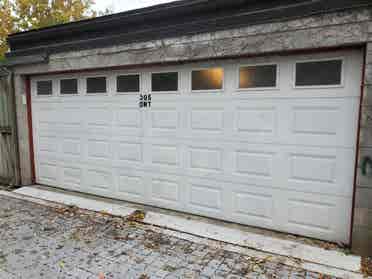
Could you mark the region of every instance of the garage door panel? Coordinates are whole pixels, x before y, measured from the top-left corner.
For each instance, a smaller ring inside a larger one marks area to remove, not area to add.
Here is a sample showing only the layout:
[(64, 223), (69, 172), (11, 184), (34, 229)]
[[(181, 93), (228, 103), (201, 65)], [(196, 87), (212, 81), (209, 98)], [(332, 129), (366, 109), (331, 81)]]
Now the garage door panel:
[(34, 130), (38, 132), (38, 135), (41, 135), (45, 133), (51, 134), (55, 134), (56, 136), (58, 129), (58, 122), (54, 121), (38, 119), (34, 119), (34, 126), (33, 124)]
[(90, 168), (89, 168), (85, 170), (84, 175), (84, 179), (86, 183), (87, 187), (94, 191), (103, 192), (110, 192), (114, 190), (114, 182), (112, 174), (112, 170), (108, 169)]
[(144, 173), (136, 171), (130, 171), (126, 169), (116, 169), (115, 176), (117, 180), (117, 191), (118, 196), (125, 199), (129, 201), (138, 202), (146, 200), (146, 182), (144, 178)]
[(354, 150), (345, 149), (307, 148), (289, 148), (286, 153), (288, 170), (286, 177), (286, 184), (288, 189), (299, 191), (314, 193), (331, 194), (340, 196), (351, 197), (352, 193), (353, 177), (353, 172), (345, 171), (354, 169)]
[(63, 123), (59, 126), (56, 126), (55, 132), (58, 136), (62, 136), (72, 138), (79, 137), (81, 138), (85, 136), (88, 132), (85, 128), (84, 130), (83, 124), (79, 125), (72, 125)]
[(44, 152), (53, 153), (57, 153), (58, 151), (59, 141), (57, 137), (53, 135), (50, 135), (46, 134), (44, 135), (40, 135), (40, 137), (38, 139), (38, 151), (41, 152), (46, 153)]
[(104, 160), (109, 162), (112, 158), (112, 154), (110, 138), (99, 136), (101, 137), (96, 136), (98, 137), (90, 137), (88, 138), (86, 143), (87, 149), (87, 159), (90, 160)]
[(269, 178), (273, 179), (274, 173), (274, 162), (278, 154), (270, 148), (269, 150), (264, 147), (261, 149), (248, 149), (250, 148), (242, 149), (238, 149), (234, 150), (233, 155), (234, 165), (234, 172), (236, 175), (249, 176), (255, 176), (265, 178)]
[(109, 136), (112, 134), (112, 130), (111, 126), (106, 126), (102, 125), (102, 126), (87, 125), (85, 129), (84, 129), (81, 131), (85, 134), (83, 136), (91, 138), (100, 137), (101, 135), (105, 135)]
[(73, 137), (63, 137), (61, 140), (61, 153), (66, 156), (73, 156), (75, 160), (77, 156), (79, 159), (82, 155), (82, 146), (83, 144), (81, 138)]
[(58, 183), (59, 175), (59, 171), (58, 161), (56, 157), (44, 153), (43, 156), (43, 160), (37, 162), (36, 169), (36, 176), (38, 180), (42, 181), (47, 185), (57, 185)]
[(58, 168), (57, 163), (50, 161), (46, 161), (48, 162), (40, 162), (39, 166), (39, 170), (41, 174), (39, 178), (43, 179), (51, 180), (55, 182), (57, 181), (56, 177), (57, 179)]
[(181, 163), (180, 156), (180, 148), (175, 144), (169, 144), (163, 143), (161, 144), (154, 144), (150, 145), (149, 149), (151, 150), (151, 164), (154, 165), (164, 168), (175, 168), (179, 167)]
[(60, 119), (60, 104), (56, 103), (52, 103), (48, 102), (43, 104), (41, 103), (35, 104), (32, 106), (33, 110), (37, 110), (37, 116), (36, 116), (39, 121), (47, 121), (55, 123), (59, 123)]
[(115, 159), (121, 161), (131, 162), (136, 163), (143, 163), (143, 156), (144, 148), (142, 143), (140, 142), (133, 141), (127, 140), (129, 141), (120, 141), (115, 143), (115, 147), (114, 149), (118, 151), (114, 153), (115, 155)]
[(278, 214), (282, 209), (282, 201), (280, 198), (281, 189), (263, 187), (250, 184), (246, 180), (240, 183), (234, 182), (229, 182), (221, 181), (221, 184), (226, 186), (224, 189), (224, 218), (227, 220), (244, 224), (278, 230), (284, 230), (281, 226), (280, 214)]
[(189, 149), (190, 163), (189, 167), (191, 170), (195, 170), (211, 172), (223, 172), (223, 165), (222, 161), (223, 151), (217, 148), (206, 148), (194, 147), (190, 147)]
[(222, 162), (223, 150), (219, 148), (208, 147), (194, 146), (189, 146), (187, 150), (188, 154), (188, 167), (191, 171), (214, 172), (223, 172), (223, 167)]
[(282, 117), (282, 119), (289, 119), (288, 122), (282, 121), (282, 125), (288, 127), (283, 130), (284, 141), (293, 144), (313, 145), (322, 146), (330, 146), (351, 147), (355, 146), (356, 132), (355, 128), (350, 131), (350, 127), (354, 127), (357, 120), (357, 115), (358, 99), (326, 99), (324, 100), (312, 100), (308, 103), (300, 102), (296, 100), (291, 103), (286, 111), (290, 114), (288, 117)]
[(65, 105), (60, 104), (61, 108), (55, 108), (59, 111), (57, 127), (60, 134), (73, 136), (79, 133), (82, 133), (84, 129), (85, 112), (83, 108), (79, 105), (75, 104)]
[(84, 112), (80, 106), (72, 105), (64, 105), (62, 109), (59, 114), (60, 123), (62, 124), (62, 127), (67, 129), (70, 128), (72, 129), (81, 127), (83, 123), (84, 117)]
[(161, 137), (175, 136), (179, 135), (181, 123), (181, 116), (176, 105), (172, 106), (166, 105), (168, 106), (157, 105), (159, 106), (153, 106), (150, 111), (147, 112), (148, 122), (150, 127), (146, 130), (148, 136)]
[(143, 114), (138, 107), (126, 107), (118, 107), (114, 109), (114, 125), (117, 134), (124, 135), (128, 135), (143, 136)]
[(69, 189), (76, 191), (82, 190), (81, 186), (83, 181), (82, 182), (83, 171), (81, 167), (75, 166), (74, 166), (70, 164), (66, 165), (62, 165), (61, 168), (61, 183), (67, 187)]
[(351, 206), (351, 199), (340, 197), (333, 197), (322, 195), (299, 193), (287, 193), (287, 204), (286, 208), (287, 216), (287, 225), (285, 226), (285, 230), (300, 234), (304, 232), (310, 236), (316, 237), (322, 236), (319, 238), (332, 241), (335, 236), (342, 242), (347, 243), (349, 234), (348, 230), (350, 222)]
[(180, 179), (179, 176), (165, 175), (156, 175), (152, 174), (150, 177), (150, 185), (149, 183), (150, 190), (150, 201), (152, 204), (159, 205), (164, 207), (168, 207), (179, 210), (184, 210), (184, 205), (182, 199), (184, 188)]
[(213, 182), (207, 180), (197, 179), (188, 179), (186, 182), (186, 203), (187, 209), (197, 214), (202, 215), (206, 214), (215, 217), (223, 218), (224, 212), (224, 208), (226, 205), (228, 203), (224, 201), (228, 198), (223, 194), (223, 190), (217, 181)]
[(84, 117), (87, 127), (92, 129), (97, 128), (110, 128), (113, 120), (113, 114), (111, 108), (108, 106), (88, 106), (86, 109)]
[(306, 181), (312, 182), (329, 183), (334, 183), (336, 178), (336, 156), (326, 156), (303, 154), (290, 154), (290, 162), (291, 172), (290, 179), (307, 182)]
[(337, 120), (340, 113), (338, 107), (334, 106), (325, 107), (313, 106), (293, 106), (292, 109), (293, 116), (292, 133), (297, 135), (299, 134), (310, 135), (329, 136), (337, 134)]
[[(250, 59), (218, 61), (225, 73), (224, 89), (216, 91), (191, 91), (191, 72), (197, 65), (179, 65), (168, 68), (162, 66), (161, 71), (177, 71), (179, 75), (179, 93), (152, 92), (151, 107), (139, 107), (139, 94), (120, 94), (116, 92), (114, 73), (107, 70), (108, 94), (86, 95), (84, 85), (77, 96), (68, 97), (57, 94), (40, 97), (35, 94), (37, 77), (32, 79), (32, 101), (34, 144), (37, 182), (53, 186), (193, 213), (200, 215), (333, 241), (348, 242), (353, 184), (362, 61), (362, 55), (358, 50), (341, 52), (265, 58), (265, 62), (277, 64), (279, 68), (278, 87), (271, 89), (238, 89), (238, 66), (252, 64)], [(294, 72), (296, 62), (308, 59), (328, 59), (334, 57), (344, 57), (345, 80), (341, 86), (296, 88), (294, 84)], [(143, 76), (142, 88), (151, 93), (151, 70), (138, 69)], [(51, 77), (54, 87), (58, 89), (59, 76)]]
[(328, 203), (322, 203), (311, 201), (306, 201), (299, 199), (291, 199), (288, 206), (289, 208), (289, 212), (288, 216), (289, 218), (288, 223), (291, 225), (298, 226), (307, 227), (312, 230), (321, 230), (327, 232), (331, 230), (330, 210), (335, 206)]
[(278, 114), (278, 104), (274, 105), (271, 101), (265, 102), (253, 100), (246, 104), (239, 102), (234, 108), (234, 116), (233, 137), (236, 137), (240, 140), (254, 142), (267, 141), (274, 142), (279, 140), (278, 136), (279, 132), (278, 121), (280, 121), (280, 117)]
[(187, 107), (187, 124), (186, 136), (190, 136), (194, 138), (201, 137), (217, 137), (222, 139), (223, 136), (225, 136), (225, 123), (227, 116), (223, 105), (217, 105), (211, 106), (210, 102), (202, 103), (201, 104), (195, 105), (191, 105)]
[(232, 196), (232, 214), (237, 220), (241, 220), (245, 223), (257, 226), (263, 226), (269, 228), (274, 227), (275, 211), (274, 212), (275, 207), (274, 202), (275, 197), (272, 192), (268, 193), (263, 193), (256, 188), (252, 187), (240, 187), (243, 189), (239, 190), (233, 191)]

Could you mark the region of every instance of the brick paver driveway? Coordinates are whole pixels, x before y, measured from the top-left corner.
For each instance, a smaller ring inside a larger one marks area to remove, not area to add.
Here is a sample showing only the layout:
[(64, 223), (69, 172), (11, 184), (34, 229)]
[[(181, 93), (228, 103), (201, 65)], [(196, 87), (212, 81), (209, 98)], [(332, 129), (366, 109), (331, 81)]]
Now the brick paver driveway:
[(15, 278), (46, 278), (50, 279), (59, 278), (140, 278), (144, 279), (149, 278), (329, 278), (319, 274), (295, 269), (269, 260), (263, 261), (243, 255), (226, 251), (205, 245), (197, 244), (156, 232), (149, 226), (136, 221), (140, 216), (132, 216), (129, 220), (81, 210), (71, 207), (55, 209), (0, 195), (0, 278), (10, 279)]

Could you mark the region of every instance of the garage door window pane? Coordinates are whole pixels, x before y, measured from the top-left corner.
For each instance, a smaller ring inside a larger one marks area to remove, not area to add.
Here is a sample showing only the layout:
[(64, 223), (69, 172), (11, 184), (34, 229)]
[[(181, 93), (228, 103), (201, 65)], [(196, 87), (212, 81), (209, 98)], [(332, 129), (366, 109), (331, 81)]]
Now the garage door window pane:
[(152, 76), (152, 91), (156, 92), (173, 91), (178, 91), (178, 73), (176, 72), (170, 72), (168, 73), (153, 73)]
[(43, 95), (41, 96), (51, 95), (53, 94), (52, 83), (52, 81), (50, 80), (46, 81), (38, 81), (37, 84), (37, 95)]
[(239, 70), (239, 88), (259, 88), (276, 87), (277, 79), (277, 65), (261, 65), (259, 66), (251, 66), (241, 67)]
[(78, 83), (77, 79), (64, 79), (60, 81), (60, 93), (63, 94), (69, 95), (74, 94), (78, 94)]
[(117, 92), (139, 92), (140, 90), (140, 76), (138, 75), (123, 75), (117, 77)]
[(90, 78), (87, 78), (87, 93), (105, 93), (107, 92), (106, 85), (106, 78), (104, 77), (94, 77)]
[(342, 76), (342, 60), (329, 60), (327, 61), (304, 62), (296, 64), (296, 86), (313, 86), (336, 85), (341, 85)]
[(192, 90), (221, 90), (223, 87), (223, 78), (224, 72), (222, 68), (210, 68), (212, 69), (207, 69), (192, 71)]

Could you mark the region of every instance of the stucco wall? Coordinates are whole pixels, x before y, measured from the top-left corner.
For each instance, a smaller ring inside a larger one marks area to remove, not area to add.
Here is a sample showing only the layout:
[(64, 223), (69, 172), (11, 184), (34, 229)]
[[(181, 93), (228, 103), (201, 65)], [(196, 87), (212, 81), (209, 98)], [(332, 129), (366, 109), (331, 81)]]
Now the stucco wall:
[[(19, 139), (21, 156), (22, 184), (31, 184), (31, 178), (26, 105), (22, 103), (22, 96), (25, 92), (24, 74), (29, 74), (117, 66), (144, 65), (154, 63), (174, 62), (244, 55), (252, 55), (320, 48), (324, 48), (364, 44), (372, 40), (372, 9), (350, 12), (343, 12), (294, 20), (286, 22), (258, 25), (239, 29), (192, 36), (118, 46), (108, 48), (65, 53), (50, 55), (48, 64), (37, 64), (15, 67), (15, 86), (18, 115)], [(368, 46), (367, 57), (367, 70), (365, 78), (365, 97), (363, 101), (360, 150), (360, 157), (357, 181), (355, 220), (353, 243), (353, 248), (356, 253), (372, 254), (372, 178), (361, 174), (361, 159), (368, 155), (372, 157), (372, 42)]]
[(215, 57), (249, 55), (305, 49), (322, 48), (363, 43), (368, 41), (369, 23), (372, 19), (372, 9), (349, 12), (345, 12), (299, 19), (286, 22), (265, 24), (232, 30), (212, 33), (131, 44), (106, 48), (56, 54), (50, 56), (48, 64), (39, 65), (19, 66), (15, 70), (19, 73), (33, 73), (95, 68), (112, 66), (139, 65), (166, 62), (176, 62), (211, 58)]
[[(366, 66), (364, 92), (364, 96), (362, 104), (362, 112), (360, 141), (359, 156), (357, 179), (357, 184), (355, 206), (353, 236), (353, 251), (360, 254), (372, 256), (372, 165), (367, 167), (367, 175), (362, 172), (363, 161), (367, 158), (372, 159), (372, 43), (367, 44), (366, 59)], [(370, 38), (372, 42), (372, 22), (370, 25)]]

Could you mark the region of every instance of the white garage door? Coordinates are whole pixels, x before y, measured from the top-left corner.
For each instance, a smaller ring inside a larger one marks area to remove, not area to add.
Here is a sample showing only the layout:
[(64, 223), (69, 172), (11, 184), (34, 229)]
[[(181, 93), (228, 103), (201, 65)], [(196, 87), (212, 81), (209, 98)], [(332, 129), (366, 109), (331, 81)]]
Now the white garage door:
[[(229, 60), (174, 66), (131, 70), (34, 77), (31, 82), (36, 171), (36, 178), (38, 183), (203, 215), (245, 224), (333, 241), (348, 242), (352, 201), (353, 182), (362, 63), (360, 51), (343, 51), (330, 53)], [(141, 95), (146, 107), (139, 107)]]

